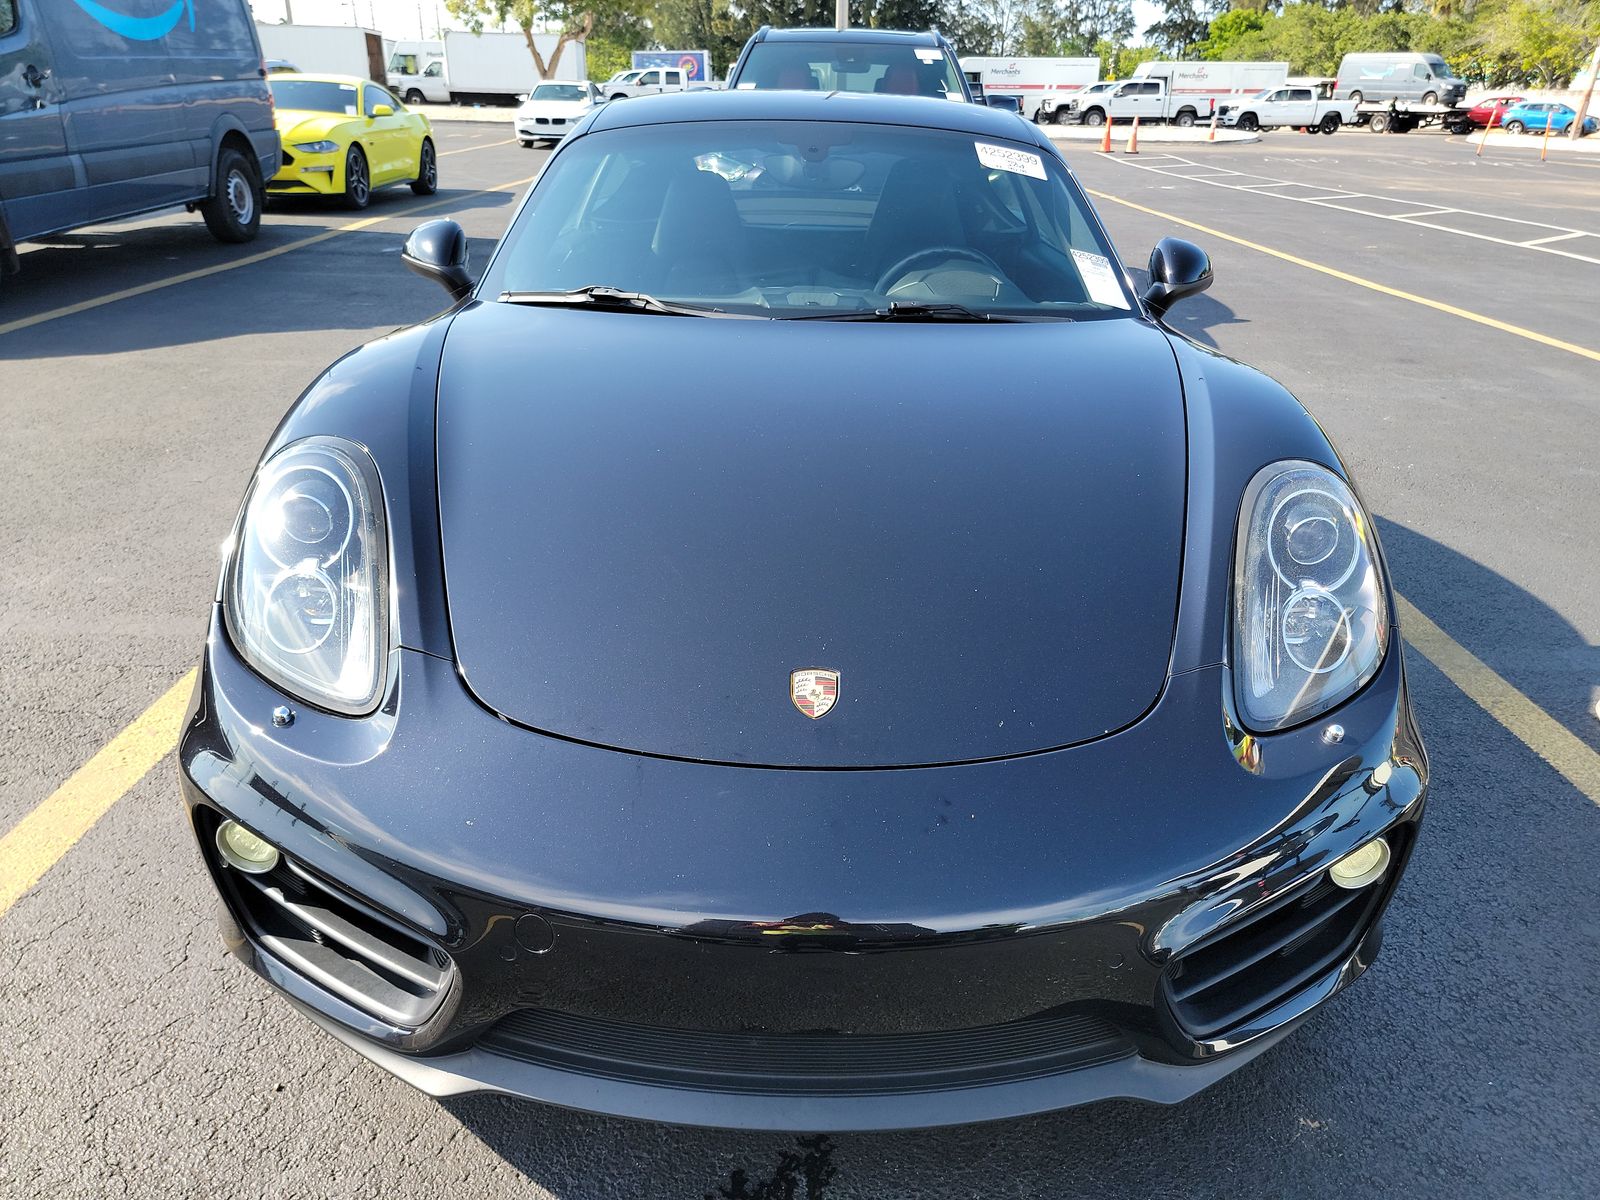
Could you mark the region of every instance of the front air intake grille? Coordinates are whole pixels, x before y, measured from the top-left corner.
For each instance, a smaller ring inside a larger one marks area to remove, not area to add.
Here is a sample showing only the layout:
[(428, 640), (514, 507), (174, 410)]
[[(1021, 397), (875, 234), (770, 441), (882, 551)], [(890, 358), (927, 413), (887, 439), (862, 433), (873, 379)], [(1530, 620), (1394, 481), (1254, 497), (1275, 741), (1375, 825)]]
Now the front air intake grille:
[[(1372, 922), (1399, 871), (1394, 866), (1386, 877), (1358, 891), (1336, 887), (1323, 873), (1228, 926), (1213, 938), (1173, 959), (1162, 977), (1170, 1009), (1185, 1034), (1198, 1041), (1212, 1039), (1275, 1007), (1343, 964), (1355, 951)], [(1402, 858), (1396, 845), (1396, 865)]]
[(750, 1033), (695, 1031), (634, 1025), (546, 1010), (522, 1010), (505, 1018), (479, 1042), (482, 1049), (518, 1060), (592, 1076), (660, 1086), (751, 1094), (853, 1095), (907, 1093), (976, 1086), (1051, 1075), (1125, 1057), (1136, 1049), (1117, 1028), (1093, 1016), (1059, 1010), (1004, 1024), (964, 1030), (904, 1034)]
[(304, 976), (362, 1010), (390, 1024), (414, 1029), (431, 1016), (444, 999), (453, 967), (445, 952), (285, 856), (269, 872), (251, 875), (223, 865), (218, 870), (249, 933), (261, 946)]

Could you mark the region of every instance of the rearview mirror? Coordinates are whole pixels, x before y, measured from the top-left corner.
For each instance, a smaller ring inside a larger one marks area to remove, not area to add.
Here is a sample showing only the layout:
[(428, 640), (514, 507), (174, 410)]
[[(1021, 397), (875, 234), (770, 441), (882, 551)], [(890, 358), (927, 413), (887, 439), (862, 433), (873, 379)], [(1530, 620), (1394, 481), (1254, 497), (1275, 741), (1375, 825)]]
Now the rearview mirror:
[(422, 224), (411, 233), (403, 247), (402, 262), (411, 270), (440, 284), (449, 292), (453, 300), (463, 299), (474, 288), (474, 282), (467, 269), (469, 251), (467, 238), (461, 227), (453, 220), (439, 219)]
[(1163, 316), (1174, 303), (1187, 296), (1198, 294), (1211, 287), (1214, 277), (1209, 258), (1201, 248), (1184, 240), (1169, 237), (1161, 240), (1152, 251), (1149, 261), (1150, 283), (1141, 299), (1156, 316)]
[(371, 113), (372, 118), (386, 117), (394, 115), (394, 109), (389, 105), (380, 103), (374, 106)]

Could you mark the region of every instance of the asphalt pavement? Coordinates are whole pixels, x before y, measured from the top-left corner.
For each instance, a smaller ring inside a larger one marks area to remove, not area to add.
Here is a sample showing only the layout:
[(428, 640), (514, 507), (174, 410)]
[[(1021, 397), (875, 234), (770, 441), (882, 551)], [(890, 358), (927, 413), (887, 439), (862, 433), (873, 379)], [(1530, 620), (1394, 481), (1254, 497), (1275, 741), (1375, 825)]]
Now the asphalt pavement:
[[(1284, 1043), (1182, 1107), (1112, 1103), (1032, 1119), (923, 1133), (802, 1139), (629, 1123), (492, 1097), (431, 1101), (320, 1033), (221, 949), (211, 893), (181, 814), (170, 756), (111, 808), (0, 920), (0, 1197), (862, 1197), (1591, 1197), (1600, 1193), (1600, 920), (1600, 804), (1531, 749), (1514, 706), (1467, 694), (1414, 645), (1405, 659), (1434, 766), (1431, 809), (1374, 970)], [(1247, 147), (1167, 147), (1132, 158), (1063, 146), (1130, 265), (1169, 233), (1201, 243), (1215, 259), (1216, 286), (1173, 311), (1176, 328), (1283, 380), (1332, 434), (1378, 522), (1397, 588), (1429, 621), (1590, 752), (1600, 752), (1600, 261), (1600, 161), (1474, 147), (1441, 134), (1317, 136), (1276, 132)], [(480, 266), (544, 152), (523, 150), (494, 125), (454, 125), (440, 131), (442, 193), (428, 200), (394, 189), (359, 216), (311, 202), (273, 208), (256, 244), (224, 248), (181, 212), (63, 236), (24, 251), (24, 274), (0, 286), (0, 836), (10, 829), (194, 665), (227, 529), (260, 449), (289, 402), (340, 353), (441, 308), (443, 293), (399, 265), (402, 236), (422, 218), (462, 220)]]

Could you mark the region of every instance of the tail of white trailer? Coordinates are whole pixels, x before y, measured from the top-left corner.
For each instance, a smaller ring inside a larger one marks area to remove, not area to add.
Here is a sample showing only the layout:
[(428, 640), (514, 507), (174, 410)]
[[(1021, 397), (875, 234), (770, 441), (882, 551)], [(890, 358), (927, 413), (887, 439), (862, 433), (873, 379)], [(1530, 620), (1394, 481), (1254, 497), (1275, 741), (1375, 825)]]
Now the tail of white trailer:
[(1101, 61), (1098, 57), (1059, 58), (1043, 57), (1017, 57), (1009, 58), (972, 56), (959, 59), (961, 70), (981, 84), (984, 95), (1009, 95), (1017, 98), (1023, 116), (1030, 120), (1040, 120), (1040, 108), (1046, 96), (1059, 98), (1098, 81)]

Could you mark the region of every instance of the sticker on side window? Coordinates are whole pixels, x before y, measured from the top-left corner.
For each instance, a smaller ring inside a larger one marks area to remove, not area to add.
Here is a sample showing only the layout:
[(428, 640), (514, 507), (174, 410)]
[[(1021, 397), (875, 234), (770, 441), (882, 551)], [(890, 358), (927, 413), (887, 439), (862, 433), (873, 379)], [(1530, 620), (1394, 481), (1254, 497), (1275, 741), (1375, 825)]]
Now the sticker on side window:
[(1072, 248), (1071, 254), (1089, 299), (1093, 302), (1127, 310), (1129, 306), (1108, 259), (1101, 255)]
[(986, 143), (976, 142), (975, 149), (981, 164), (985, 167), (1023, 175), (1042, 180), (1047, 178), (1042, 158), (1036, 153)]

